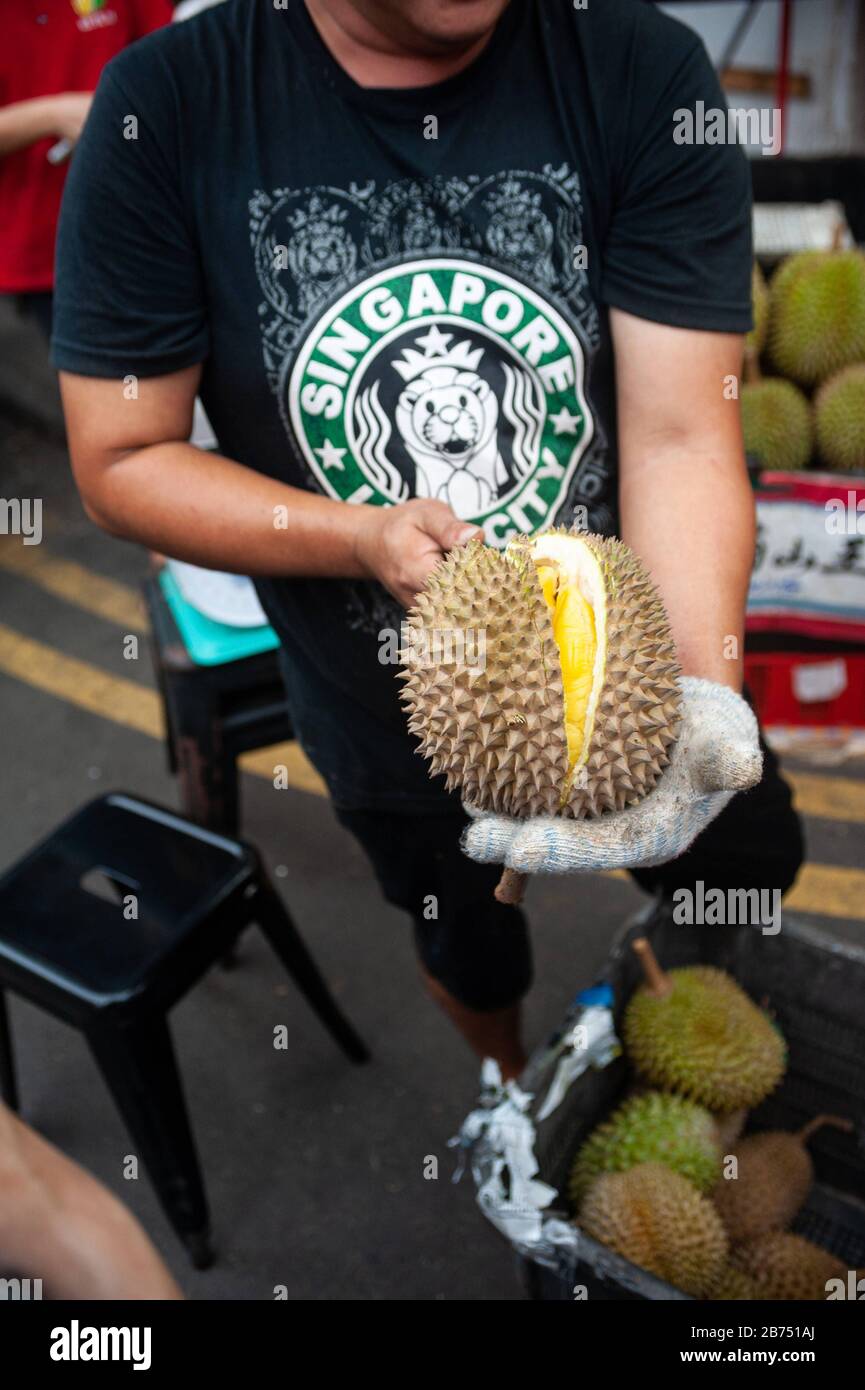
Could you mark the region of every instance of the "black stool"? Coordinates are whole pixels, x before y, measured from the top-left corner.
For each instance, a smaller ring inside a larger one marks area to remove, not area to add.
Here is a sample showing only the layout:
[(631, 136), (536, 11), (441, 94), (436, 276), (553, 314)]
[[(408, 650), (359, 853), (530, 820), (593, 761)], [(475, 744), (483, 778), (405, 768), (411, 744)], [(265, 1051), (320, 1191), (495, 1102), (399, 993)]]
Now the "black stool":
[(352, 1062), (364, 1062), (370, 1054), (336, 1004), (253, 849), (203, 829), (158, 806), (121, 794), (110, 794), (87, 804), (0, 879), (0, 1094), (13, 1109), (18, 1108), (12, 1051), (3, 990), (9, 988), (83, 1031), (170, 1220), (198, 1269), (212, 1262), (206, 1198), (166, 1014), (211, 965), (223, 957), (249, 922), (256, 921), (313, 1010)]
[(293, 735), (276, 650), (213, 666), (197, 665), (190, 656), (156, 576), (145, 580), (144, 595), (150, 622), (152, 659), (165, 713), (169, 770), (179, 776), (181, 805), (186, 816), (216, 832), (233, 836), (239, 830), (239, 789), (237, 760), (241, 753), (292, 739)]

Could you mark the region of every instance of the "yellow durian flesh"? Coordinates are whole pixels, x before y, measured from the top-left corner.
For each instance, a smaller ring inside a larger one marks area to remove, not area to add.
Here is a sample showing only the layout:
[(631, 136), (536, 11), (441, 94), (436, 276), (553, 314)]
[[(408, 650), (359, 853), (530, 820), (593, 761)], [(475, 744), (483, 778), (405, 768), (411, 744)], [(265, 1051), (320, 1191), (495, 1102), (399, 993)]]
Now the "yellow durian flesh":
[(562, 674), (570, 781), (586, 757), (604, 671), (603, 650), (606, 612), (603, 578), (594, 554), (578, 536), (554, 533), (537, 537), (532, 545), (532, 556), (551, 617), (554, 637), (559, 654)]

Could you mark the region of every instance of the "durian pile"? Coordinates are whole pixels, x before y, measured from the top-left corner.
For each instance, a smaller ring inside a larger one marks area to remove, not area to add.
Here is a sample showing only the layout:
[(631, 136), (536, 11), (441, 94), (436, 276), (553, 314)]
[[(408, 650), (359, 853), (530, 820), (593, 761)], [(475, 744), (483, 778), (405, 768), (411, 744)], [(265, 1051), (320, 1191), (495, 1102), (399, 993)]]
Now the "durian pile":
[(766, 470), (800, 470), (810, 465), (823, 470), (865, 474), (865, 252), (857, 249), (801, 252), (784, 259), (767, 283), (757, 263), (753, 267), (752, 296), (754, 327), (745, 338), (745, 381), (740, 394), (745, 450)]
[(749, 1109), (767, 1097), (783, 1079), (787, 1050), (778, 1028), (727, 973), (710, 966), (693, 966), (663, 972), (646, 940), (634, 941), (646, 977), (627, 1005), (621, 1034), (636, 1083), (628, 1097), (583, 1141), (571, 1165), (568, 1194), (575, 1221), (581, 1229), (628, 1260), (696, 1298), (719, 1300), (823, 1300), (829, 1278), (847, 1279), (847, 1268), (835, 1256), (788, 1230), (807, 1198), (815, 1174), (806, 1146), (812, 1134), (825, 1124), (851, 1130), (850, 1122), (830, 1116), (817, 1116), (797, 1134), (769, 1131), (740, 1138)]

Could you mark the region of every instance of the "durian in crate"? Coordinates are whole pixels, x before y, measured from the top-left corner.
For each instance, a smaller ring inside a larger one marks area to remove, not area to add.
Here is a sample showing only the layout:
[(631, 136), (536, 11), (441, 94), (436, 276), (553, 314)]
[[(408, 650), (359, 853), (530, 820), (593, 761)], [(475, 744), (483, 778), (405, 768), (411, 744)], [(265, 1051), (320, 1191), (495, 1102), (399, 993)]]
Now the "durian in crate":
[(713, 966), (695, 965), (663, 972), (647, 940), (640, 938), (632, 943), (643, 964), (645, 979), (628, 1001), (621, 1032), (628, 1056), (639, 1075), (654, 1086), (675, 1092), (722, 1114), (758, 1104), (779, 1084), (786, 1068), (786, 1047), (783, 1037), (765, 1013), (757, 1007), (731, 976)]
[(808, 251), (791, 256), (780, 265), (771, 280), (768, 343), (769, 354), (776, 369), (785, 377), (805, 387), (817, 386), (840, 368), (865, 360), (865, 254), (857, 249), (826, 251)]
[(814, 405), (818, 456), (824, 467), (841, 472), (865, 473), (865, 363), (846, 367), (828, 379), (816, 393)]
[(730, 1263), (752, 1280), (758, 1300), (823, 1301), (827, 1300), (827, 1285), (830, 1280), (841, 1280), (845, 1285), (849, 1274), (846, 1264), (834, 1255), (799, 1235), (787, 1232), (772, 1231), (733, 1248)]
[(714, 1206), (687, 1179), (659, 1163), (643, 1163), (622, 1173), (609, 1173), (598, 1178), (588, 1190), (578, 1213), (578, 1226), (595, 1239), (628, 1260), (694, 1297), (708, 1297), (721, 1277), (728, 1258), (728, 1239)]
[(781, 1131), (765, 1131), (748, 1136), (735, 1147), (736, 1168), (730, 1176), (724, 1175), (718, 1183), (712, 1197), (732, 1242), (743, 1242), (789, 1226), (804, 1204), (814, 1181), (814, 1167), (806, 1146), (812, 1135), (824, 1126), (830, 1125), (849, 1132), (854, 1127), (848, 1119), (821, 1114), (796, 1133)]
[(579, 1150), (571, 1168), (568, 1196), (576, 1209), (589, 1187), (603, 1173), (626, 1171), (642, 1163), (660, 1163), (686, 1178), (705, 1194), (715, 1189), (721, 1169), (721, 1152), (715, 1120), (706, 1109), (678, 1096), (650, 1090), (629, 1098), (590, 1134)]
[[(622, 541), (560, 528), (534, 537), (518, 536), (501, 552), (474, 541), (451, 554), (433, 573), (408, 616), (402, 698), (432, 774), (442, 773), (475, 809), (519, 817), (543, 814), (577, 818), (597, 816), (636, 804), (653, 788), (668, 762), (680, 721), (679, 669), (669, 623), (656, 587), (638, 558)], [(483, 633), (484, 661), (471, 665), (458, 658), (458, 643), (444, 660), (426, 660), (426, 653), (442, 649), (435, 637), (442, 632)]]

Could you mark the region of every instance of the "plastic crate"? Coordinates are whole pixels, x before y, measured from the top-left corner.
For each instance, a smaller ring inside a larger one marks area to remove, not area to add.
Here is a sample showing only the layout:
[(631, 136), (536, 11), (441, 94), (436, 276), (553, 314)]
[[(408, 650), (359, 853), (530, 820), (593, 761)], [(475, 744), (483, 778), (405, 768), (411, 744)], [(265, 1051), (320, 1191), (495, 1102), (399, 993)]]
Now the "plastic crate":
[[(793, 1229), (836, 1254), (852, 1269), (865, 1267), (865, 960), (865, 950), (842, 943), (806, 925), (785, 918), (780, 932), (772, 937), (750, 927), (685, 927), (674, 924), (667, 906), (657, 904), (624, 931), (614, 947), (602, 978), (614, 988), (616, 1025), (643, 974), (629, 943), (638, 935), (647, 935), (661, 963), (667, 968), (698, 963), (712, 964), (729, 971), (755, 1000), (768, 1000), (789, 1047), (788, 1069), (782, 1085), (749, 1118), (748, 1129), (797, 1129), (817, 1113), (836, 1113), (854, 1119), (856, 1134), (825, 1128), (808, 1145), (817, 1171), (815, 1186)], [(522, 1284), (530, 1298), (573, 1301), (575, 1286), (584, 1285), (590, 1298), (610, 1300), (692, 1300), (582, 1233), (576, 1254), (560, 1252), (557, 1263), (520, 1253), (517, 1257)], [(535, 1152), (541, 1168), (537, 1176), (563, 1193), (573, 1155), (596, 1124), (616, 1106), (633, 1075), (624, 1057), (599, 1071), (587, 1071), (573, 1083), (559, 1107), (538, 1125)], [(530, 1062), (519, 1084), (534, 1097), (532, 1109), (539, 1109), (556, 1065), (545, 1046)]]
[(769, 653), (745, 653), (745, 680), (762, 724), (768, 727), (776, 725), (812, 727), (865, 727), (865, 654), (852, 654), (844, 652), (811, 654), (781, 652)]

